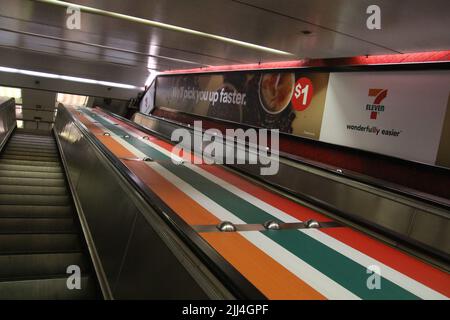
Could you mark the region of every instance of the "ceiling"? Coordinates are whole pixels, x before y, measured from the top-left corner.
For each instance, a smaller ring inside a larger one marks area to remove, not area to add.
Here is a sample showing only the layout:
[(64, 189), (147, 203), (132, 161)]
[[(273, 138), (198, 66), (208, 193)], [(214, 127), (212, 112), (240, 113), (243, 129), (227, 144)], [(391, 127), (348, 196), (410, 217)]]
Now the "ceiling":
[(292, 60), (303, 58), (329, 58), (442, 50), (450, 50), (450, 31), (448, 20), (450, 0), (376, 0), (381, 9), (382, 30), (369, 30), (366, 26), (366, 8), (373, 4), (372, 0), (196, 0), (81, 0), (69, 2), (107, 11), (160, 22), (283, 51), (290, 54), (279, 54), (207, 37), (153, 26), (147, 24), (101, 14), (81, 11), (81, 30), (69, 30), (66, 26), (66, 7), (29, 0), (0, 0), (0, 65), (4, 66), (129, 84), (142, 87), (151, 70), (159, 71), (207, 66)]

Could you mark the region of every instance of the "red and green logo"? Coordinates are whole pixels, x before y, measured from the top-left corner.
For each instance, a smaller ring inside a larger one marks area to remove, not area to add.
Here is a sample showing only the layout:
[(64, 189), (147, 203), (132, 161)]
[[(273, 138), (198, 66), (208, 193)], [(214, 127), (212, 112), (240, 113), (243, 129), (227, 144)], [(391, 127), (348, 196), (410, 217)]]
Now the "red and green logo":
[(385, 110), (385, 106), (381, 104), (381, 103), (387, 95), (387, 89), (369, 89), (369, 93), (368, 96), (371, 97), (375, 97), (374, 102), (371, 104), (367, 104), (366, 106), (366, 110), (370, 111), (370, 119), (377, 119), (378, 114), (384, 111)]

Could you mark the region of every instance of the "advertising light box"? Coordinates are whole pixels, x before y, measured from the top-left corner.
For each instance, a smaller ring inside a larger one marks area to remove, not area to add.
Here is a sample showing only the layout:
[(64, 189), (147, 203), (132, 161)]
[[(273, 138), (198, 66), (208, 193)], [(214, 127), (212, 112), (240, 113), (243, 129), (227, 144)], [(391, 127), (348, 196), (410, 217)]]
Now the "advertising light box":
[(358, 72), (316, 72), (296, 70), (294, 71), (270, 71), (229, 72), (218, 74), (171, 75), (158, 77), (156, 83), (155, 106), (169, 108), (187, 113), (259, 127), (279, 130), (284, 133), (325, 142), (369, 151), (414, 161), (450, 167), (450, 136), (444, 132), (450, 133), (449, 95), (450, 91), (450, 70), (424, 71), (380, 71)]

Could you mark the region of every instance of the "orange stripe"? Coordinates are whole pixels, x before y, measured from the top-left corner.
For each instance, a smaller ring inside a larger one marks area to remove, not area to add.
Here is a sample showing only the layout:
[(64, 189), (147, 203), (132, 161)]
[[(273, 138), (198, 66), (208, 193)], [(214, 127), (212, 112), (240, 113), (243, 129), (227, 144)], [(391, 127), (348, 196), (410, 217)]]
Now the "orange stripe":
[(136, 158), (136, 155), (131, 152), (123, 146), (110, 136), (106, 136), (101, 135), (95, 137), (100, 140), (110, 151), (112, 151), (114, 155), (120, 159), (121, 158)]

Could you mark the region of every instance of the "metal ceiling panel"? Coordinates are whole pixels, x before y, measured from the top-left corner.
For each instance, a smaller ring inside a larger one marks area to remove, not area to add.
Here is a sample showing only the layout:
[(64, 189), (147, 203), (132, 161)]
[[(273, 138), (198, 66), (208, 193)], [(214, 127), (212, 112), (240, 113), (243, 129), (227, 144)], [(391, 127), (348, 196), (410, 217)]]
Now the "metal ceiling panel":
[[(450, 29), (449, 25), (450, 1), (446, 0), (431, 0), (427, 1), (419, 0), (360, 0), (356, 1), (352, 0), (294, 0), (232, 0), (235, 2), (253, 9), (281, 16), (296, 21), (308, 22), (312, 25), (346, 35), (403, 53), (424, 51), (447, 50), (450, 46)], [(375, 4), (381, 8), (381, 30), (369, 30), (366, 26), (366, 21), (369, 15), (365, 13), (368, 6)]]
[[(35, 70), (133, 84), (142, 86), (149, 73), (147, 69), (159, 70), (186, 69), (208, 66), (292, 60), (303, 58), (330, 58), (418, 51), (444, 50), (450, 47), (450, 29), (447, 25), (447, 17), (450, 7), (450, 0), (432, 0), (427, 2), (411, 0), (382, 0), (376, 1), (382, 10), (382, 30), (371, 31), (366, 28), (366, 8), (373, 1), (365, 0), (276, 0), (136, 0), (132, 1), (114, 0), (76, 0), (71, 2), (104, 10), (161, 22), (246, 42), (292, 53), (288, 56), (267, 52), (209, 38), (150, 26), (135, 22), (92, 13), (81, 12), (81, 30), (68, 30), (65, 25), (67, 16), (65, 7), (29, 0), (0, 0), (0, 55), (4, 57), (14, 52), (15, 56), (3, 60)], [(312, 33), (304, 35), (304, 30)]]
[(141, 69), (133, 67), (126, 67), (110, 64), (93, 62), (88, 59), (75, 59), (55, 54), (43, 54), (39, 52), (0, 46), (0, 66), (4, 66), (21, 69), (51, 73), (70, 76), (93, 79), (103, 81), (108, 81), (129, 84), (142, 87), (145, 82), (148, 73), (145, 69)]

